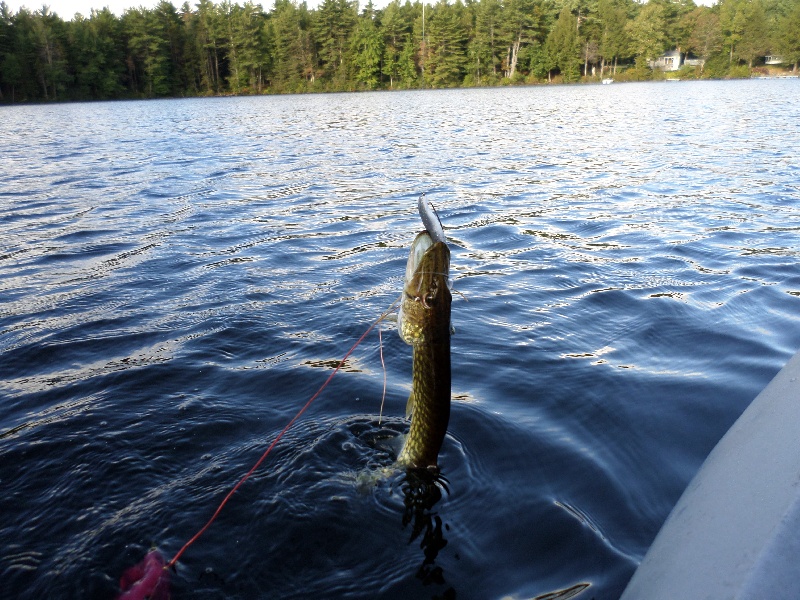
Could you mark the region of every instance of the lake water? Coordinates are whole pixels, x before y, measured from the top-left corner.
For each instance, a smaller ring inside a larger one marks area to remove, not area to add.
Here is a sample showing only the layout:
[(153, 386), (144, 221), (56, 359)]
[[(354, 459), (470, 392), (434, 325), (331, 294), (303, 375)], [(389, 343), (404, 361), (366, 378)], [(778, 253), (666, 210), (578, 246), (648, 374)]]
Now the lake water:
[(169, 558), (205, 523), (224, 496), (326, 378), (351, 345), (399, 295), (410, 242), (421, 227), (415, 200), (423, 190), (438, 209), (450, 240), (453, 282), (453, 412), (440, 463), (447, 485), (440, 498), (412, 496), (380, 438), (407, 430), (404, 411), (411, 382), (411, 353), (390, 322), (381, 325), (387, 387), (383, 421), (378, 423), (384, 376), (377, 333), (371, 334), (205, 534), (183, 556), (172, 579), (173, 598), (393, 598), (526, 599), (566, 589), (560, 598), (617, 599), (678, 497), (718, 439), (800, 345), (800, 82), (788, 81), (694, 82), (21, 106), (0, 108), (0, 515), (3, 598), (114, 598), (120, 575), (155, 545)]

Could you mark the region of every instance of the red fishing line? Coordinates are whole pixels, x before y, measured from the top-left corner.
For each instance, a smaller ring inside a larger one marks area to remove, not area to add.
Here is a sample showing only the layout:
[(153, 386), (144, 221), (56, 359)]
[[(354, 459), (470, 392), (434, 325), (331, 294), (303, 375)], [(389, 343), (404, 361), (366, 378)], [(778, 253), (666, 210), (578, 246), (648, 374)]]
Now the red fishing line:
[[(126, 570), (120, 581), (121, 594), (117, 600), (158, 600), (169, 598), (169, 568), (174, 566), (183, 554), (211, 525), (236, 491), (259, 467), (283, 436), (317, 398), (327, 386), (348, 358), (374, 327), (387, 317), (399, 300), (396, 300), (361, 336), (345, 355), (327, 379), (280, 432), (249, 471), (242, 477), (220, 503), (209, 520), (172, 558), (168, 563), (164, 564), (164, 560), (156, 550), (151, 550), (140, 563)], [(383, 352), (381, 348), (381, 362), (383, 362)]]
[(166, 565), (162, 556), (156, 550), (151, 550), (140, 563), (126, 570), (120, 581), (121, 593), (118, 600), (161, 600), (169, 597), (169, 568), (174, 566), (187, 549), (210, 527), (234, 493), (259, 467), (282, 437), (321, 393), (344, 364), (347, 359), (373, 329), (377, 325), (389, 315), (399, 301), (397, 300), (367, 329), (344, 356), (323, 384), (279, 433), (254, 465), (236, 484), (224, 498), (206, 524), (190, 539), (182, 547)]
[(317, 391), (296, 414), (279, 433), (259, 459), (253, 466), (236, 484), (225, 497), (209, 520), (176, 554), (164, 568), (167, 569), (175, 564), (186, 550), (210, 527), (228, 501), (237, 490), (259, 467), (282, 437), (321, 393), (344, 364), (347, 359), (373, 329), (378, 324), (391, 312), (398, 301), (394, 302), (361, 336), (344, 356), (327, 379)]

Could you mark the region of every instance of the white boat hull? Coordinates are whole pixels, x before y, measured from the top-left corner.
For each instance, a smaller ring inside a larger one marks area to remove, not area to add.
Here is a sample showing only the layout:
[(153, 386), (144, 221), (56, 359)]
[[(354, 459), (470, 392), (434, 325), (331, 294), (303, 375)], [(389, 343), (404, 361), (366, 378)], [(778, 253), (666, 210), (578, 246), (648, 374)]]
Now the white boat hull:
[(715, 447), (672, 511), (624, 592), (621, 600), (728, 599), (743, 600), (797, 598), (800, 573), (800, 356), (798, 352), (756, 398)]

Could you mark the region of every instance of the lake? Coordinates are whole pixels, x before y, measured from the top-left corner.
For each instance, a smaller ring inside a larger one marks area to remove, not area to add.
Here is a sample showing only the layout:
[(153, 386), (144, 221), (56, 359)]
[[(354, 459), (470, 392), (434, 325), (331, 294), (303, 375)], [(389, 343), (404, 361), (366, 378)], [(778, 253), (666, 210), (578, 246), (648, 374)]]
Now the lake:
[(173, 598), (456, 598), (463, 599), (618, 598), (673, 505), (718, 439), (800, 346), (800, 81), (747, 81), (656, 83), (17, 106), (0, 108), (0, 485), (0, 573), (8, 598), (114, 598), (121, 574), (155, 545), (168, 559), (205, 524), (219, 503), (329, 375), (355, 341), (400, 294), (409, 246), (422, 225), (415, 204), (421, 191), (437, 206), (451, 246), (453, 410), (440, 461), (444, 483), (421, 494), (392, 466), (393, 453), (384, 441), (406, 432), (405, 405), (411, 385), (411, 351), (388, 321), (372, 332), (200, 539), (185, 552), (171, 578)]

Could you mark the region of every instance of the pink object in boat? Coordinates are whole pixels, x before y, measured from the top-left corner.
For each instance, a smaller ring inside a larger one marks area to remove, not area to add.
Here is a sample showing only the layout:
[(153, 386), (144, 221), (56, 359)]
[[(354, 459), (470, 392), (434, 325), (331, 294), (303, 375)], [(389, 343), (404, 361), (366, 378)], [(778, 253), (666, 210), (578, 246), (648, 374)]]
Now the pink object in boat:
[(121, 593), (116, 600), (169, 600), (169, 571), (165, 568), (166, 562), (161, 554), (155, 550), (151, 550), (141, 562), (125, 571), (120, 580)]

